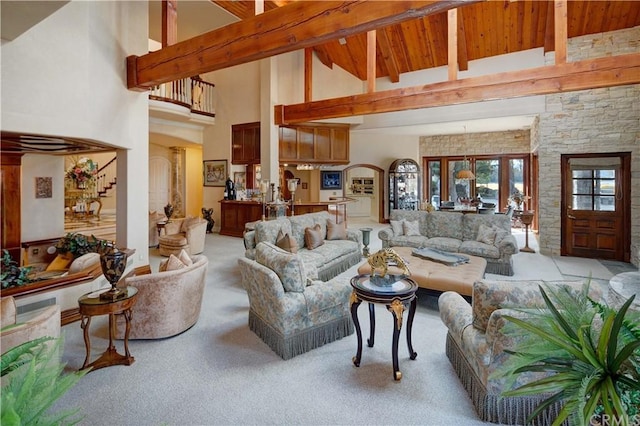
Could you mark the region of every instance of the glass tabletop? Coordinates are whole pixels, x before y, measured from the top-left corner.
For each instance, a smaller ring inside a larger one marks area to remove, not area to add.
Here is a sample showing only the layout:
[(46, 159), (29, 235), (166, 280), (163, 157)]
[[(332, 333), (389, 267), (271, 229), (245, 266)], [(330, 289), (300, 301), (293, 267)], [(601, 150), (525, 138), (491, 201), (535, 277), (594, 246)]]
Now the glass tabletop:
[(86, 305), (104, 305), (125, 300), (130, 298), (137, 294), (138, 290), (136, 287), (128, 286), (125, 288), (121, 288), (126, 294), (122, 297), (115, 300), (106, 300), (100, 298), (100, 294), (112, 288), (110, 286), (105, 288), (91, 292), (81, 296), (78, 300), (79, 303)]
[(352, 278), (351, 284), (355, 289), (364, 291), (368, 293), (383, 295), (396, 295), (400, 296), (414, 292), (417, 290), (417, 285), (414, 281), (403, 275), (389, 275), (388, 278), (377, 277), (372, 279), (369, 274), (362, 274)]

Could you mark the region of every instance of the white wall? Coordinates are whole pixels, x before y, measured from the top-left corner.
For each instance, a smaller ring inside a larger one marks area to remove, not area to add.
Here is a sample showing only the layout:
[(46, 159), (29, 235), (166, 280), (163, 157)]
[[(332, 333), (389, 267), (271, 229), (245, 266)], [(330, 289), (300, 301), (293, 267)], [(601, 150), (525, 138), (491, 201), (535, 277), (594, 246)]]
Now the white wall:
[[(119, 184), (117, 217), (118, 221), (117, 244), (136, 249), (136, 262), (148, 262), (147, 249), (148, 123), (148, 94), (128, 90), (126, 86), (126, 57), (132, 54), (140, 55), (147, 52), (147, 2), (96, 2), (72, 1), (12, 41), (3, 43), (1, 47), (2, 65), (2, 126), (3, 130), (94, 139), (118, 148), (118, 180)], [(62, 200), (59, 214), (41, 222), (40, 236), (58, 233), (63, 224)], [(58, 171), (49, 170), (50, 175), (58, 174), (62, 179), (64, 164), (60, 159)], [(31, 212), (23, 211), (22, 223), (32, 222)], [(25, 176), (36, 175), (23, 166)], [(28, 189), (29, 183), (23, 181), (23, 186)]]

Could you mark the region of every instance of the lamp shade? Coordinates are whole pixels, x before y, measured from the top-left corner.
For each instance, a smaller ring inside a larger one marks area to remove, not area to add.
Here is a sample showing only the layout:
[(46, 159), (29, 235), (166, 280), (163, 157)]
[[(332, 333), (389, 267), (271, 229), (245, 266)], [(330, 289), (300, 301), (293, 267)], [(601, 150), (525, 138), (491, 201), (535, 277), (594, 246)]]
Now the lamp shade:
[(463, 169), (458, 172), (456, 177), (459, 179), (462, 179), (473, 180), (476, 178), (472, 171), (467, 169)]
[(288, 190), (291, 192), (295, 192), (297, 188), (297, 179), (288, 179)]

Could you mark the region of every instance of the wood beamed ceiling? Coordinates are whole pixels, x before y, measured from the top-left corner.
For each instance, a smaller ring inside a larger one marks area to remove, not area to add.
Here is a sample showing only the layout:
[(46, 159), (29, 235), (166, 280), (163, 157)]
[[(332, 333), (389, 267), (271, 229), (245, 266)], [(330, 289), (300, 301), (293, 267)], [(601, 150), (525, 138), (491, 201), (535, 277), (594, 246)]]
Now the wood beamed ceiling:
[[(464, 1), (264, 1), (264, 13), (256, 16), (254, 1), (211, 1), (241, 19), (236, 23), (142, 56), (128, 58), (128, 84), (131, 89), (144, 90), (158, 83), (216, 70), (295, 50), (312, 49), (322, 63), (329, 67), (337, 65), (362, 80), (368, 80), (370, 89), (375, 78), (388, 78), (395, 83), (404, 73), (449, 65), (449, 81), (424, 86), (386, 91), (312, 102), (276, 107), (277, 124), (293, 123), (320, 119), (386, 112), (495, 99), (640, 83), (640, 53), (632, 53), (613, 60), (602, 59), (565, 63), (567, 38), (640, 26), (640, 1), (538, 1), (534, 0)], [(471, 79), (457, 80), (456, 71), (468, 69), (469, 61), (542, 47), (545, 52), (556, 50), (556, 65)], [(456, 10), (453, 30), (449, 29), (448, 12)], [(367, 60), (367, 51), (375, 51), (375, 61)], [(367, 40), (375, 40), (375, 50), (371, 49)], [(366, 32), (376, 29), (374, 38)]]

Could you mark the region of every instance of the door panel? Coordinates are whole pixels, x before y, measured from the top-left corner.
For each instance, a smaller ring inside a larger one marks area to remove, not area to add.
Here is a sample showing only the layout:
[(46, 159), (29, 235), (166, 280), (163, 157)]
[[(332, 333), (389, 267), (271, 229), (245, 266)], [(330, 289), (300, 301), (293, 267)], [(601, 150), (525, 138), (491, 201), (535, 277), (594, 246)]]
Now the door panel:
[(152, 211), (164, 212), (164, 206), (168, 204), (170, 200), (170, 174), (171, 164), (168, 159), (161, 157), (151, 157), (149, 160), (149, 210)]
[(629, 197), (630, 174), (626, 168), (629, 162), (625, 155), (602, 154), (573, 156), (567, 155), (562, 157), (563, 180), (562, 184), (563, 200), (563, 239), (561, 253), (570, 256), (629, 261), (630, 240), (625, 229), (629, 229), (630, 206)]

